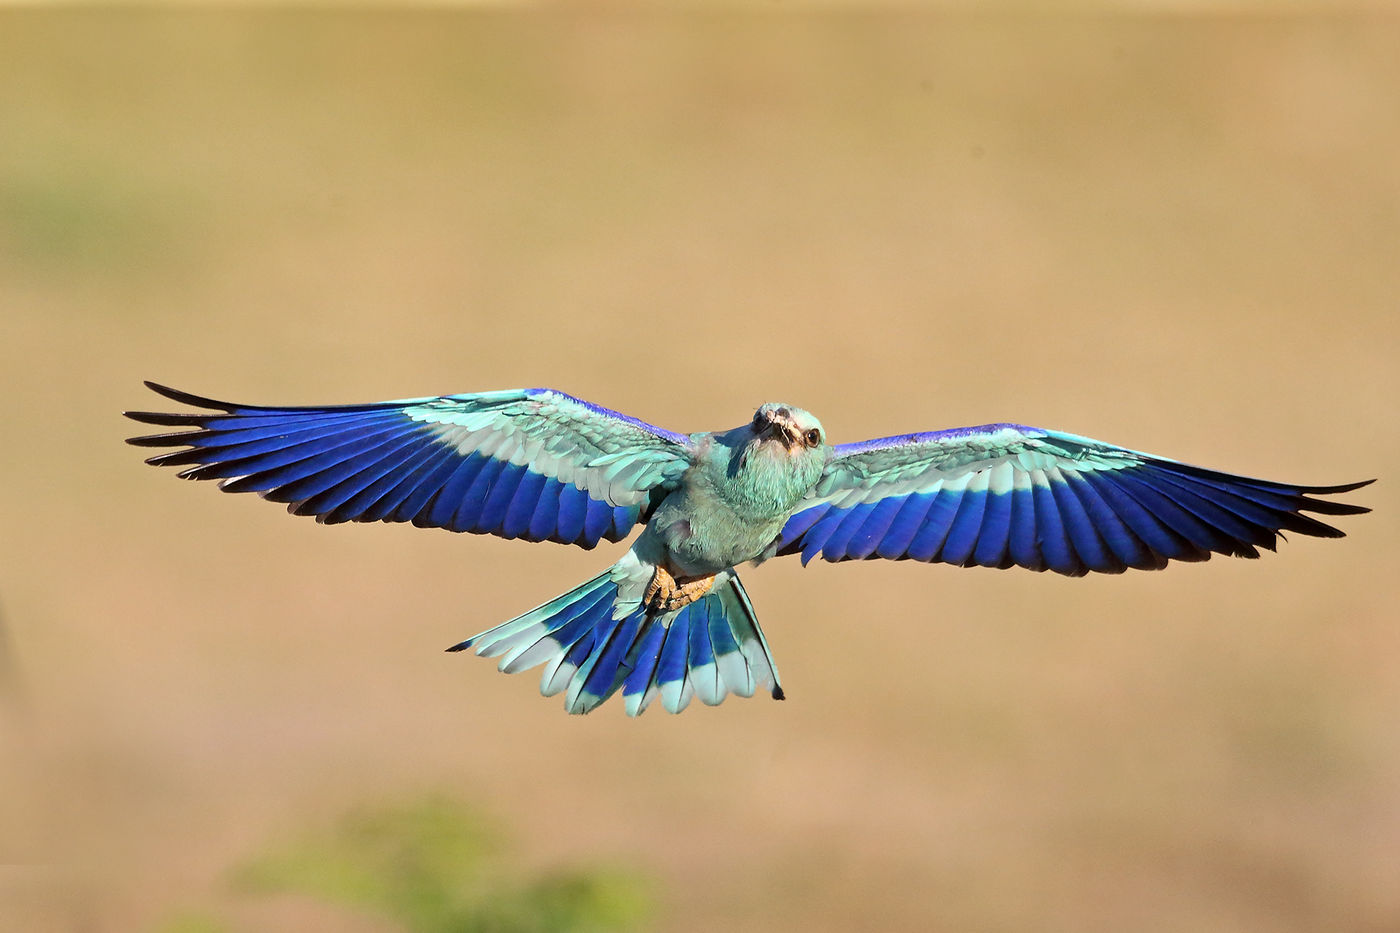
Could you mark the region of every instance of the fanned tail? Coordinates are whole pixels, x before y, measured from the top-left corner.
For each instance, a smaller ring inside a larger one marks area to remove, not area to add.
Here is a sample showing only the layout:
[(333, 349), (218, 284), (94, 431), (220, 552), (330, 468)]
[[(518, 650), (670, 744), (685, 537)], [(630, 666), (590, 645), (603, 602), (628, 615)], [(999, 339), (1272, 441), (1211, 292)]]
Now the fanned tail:
[(574, 715), (589, 712), (621, 689), (628, 716), (638, 716), (659, 696), (664, 709), (679, 714), (695, 696), (708, 705), (717, 705), (729, 694), (749, 697), (763, 687), (776, 699), (784, 698), (776, 668), (749, 599), (733, 569), (719, 573), (707, 595), (679, 609), (651, 617), (641, 607), (640, 597), (653, 569), (630, 552), (623, 560), (598, 576), (524, 614), (451, 647), (449, 651), (472, 649), (480, 656), (499, 657), (499, 670), (512, 674), (544, 663), (540, 690), (545, 697), (565, 692), (565, 709)]

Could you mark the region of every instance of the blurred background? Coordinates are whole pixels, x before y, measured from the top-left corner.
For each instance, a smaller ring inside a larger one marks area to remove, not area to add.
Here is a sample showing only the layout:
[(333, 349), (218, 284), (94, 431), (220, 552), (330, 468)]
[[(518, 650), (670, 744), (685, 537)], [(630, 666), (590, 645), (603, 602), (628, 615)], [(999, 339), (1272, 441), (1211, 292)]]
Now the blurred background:
[[(1187, 5), (896, 5), (426, 9), (30, 8), (0, 10), (0, 657), (0, 929), (43, 931), (547, 930), (1380, 931), (1400, 929), (1400, 635), (1396, 607), (1400, 368), (1400, 22), (1385, 12), (1291, 3), (1287, 16)], [(1382, 478), (1348, 497), (1376, 514), (1341, 520), (1347, 540), (1290, 539), (1277, 555), (1089, 579), (911, 564), (767, 565), (744, 576), (783, 674), (789, 701), (742, 700), (628, 721), (615, 701), (582, 719), (486, 662), (441, 649), (598, 573), (622, 548), (591, 552), (385, 525), (328, 527), (143, 466), (121, 410), (171, 408), (141, 387), (144, 378), (239, 402), (316, 405), (546, 384), (681, 431), (732, 427), (769, 399), (811, 408), (838, 441), (1005, 419), (1054, 427), (1218, 468), (1304, 484)]]

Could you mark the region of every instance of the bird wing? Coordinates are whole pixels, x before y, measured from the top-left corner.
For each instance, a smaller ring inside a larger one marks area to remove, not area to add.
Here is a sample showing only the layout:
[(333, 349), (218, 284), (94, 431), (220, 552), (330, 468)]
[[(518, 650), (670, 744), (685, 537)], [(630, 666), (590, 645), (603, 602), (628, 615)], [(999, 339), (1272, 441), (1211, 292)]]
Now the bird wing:
[(591, 548), (602, 539), (621, 540), (679, 478), (691, 462), (691, 442), (684, 436), (550, 389), (539, 388), (328, 407), (263, 407), (216, 401), (147, 382), (148, 387), (169, 399), (207, 411), (178, 414), (128, 412), (126, 416), (141, 423), (197, 429), (131, 438), (136, 446), (185, 448), (149, 458), (152, 465), (192, 465), (178, 475), (188, 479), (218, 479), (225, 492), (253, 491), (324, 523), (384, 521), (538, 541), (549, 540)]
[(1254, 558), (1260, 546), (1273, 551), (1280, 529), (1324, 537), (1340, 537), (1344, 533), (1301, 512), (1341, 515), (1363, 513), (1368, 508), (1312, 497), (1346, 492), (1372, 481), (1333, 486), (1288, 485), (1209, 470), (1069, 434), (1012, 424), (990, 425), (899, 436), (836, 446), (819, 483), (797, 507), (768, 555), (800, 553), (804, 564), (819, 555), (829, 562), (880, 557), (1005, 568), (1019, 566), (1071, 575), (1121, 572), (1127, 568), (1160, 569), (1170, 560), (1205, 561), (1212, 552)]

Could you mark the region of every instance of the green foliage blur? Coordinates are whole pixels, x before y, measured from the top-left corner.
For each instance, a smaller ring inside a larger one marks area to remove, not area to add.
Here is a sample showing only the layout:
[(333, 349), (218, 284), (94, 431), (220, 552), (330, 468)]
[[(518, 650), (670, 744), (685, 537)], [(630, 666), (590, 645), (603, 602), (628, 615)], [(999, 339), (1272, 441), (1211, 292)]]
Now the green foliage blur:
[[(397, 806), (360, 808), (347, 814), (334, 825), (287, 843), (277, 843), (234, 870), (230, 884), (239, 895), (300, 895), (393, 920), (412, 933), (555, 933), (559, 931), (623, 931), (639, 928), (650, 914), (649, 898), (641, 881), (622, 870), (565, 868), (535, 877), (523, 877), (506, 863), (501, 838), (467, 807), (439, 795)], [(219, 933), (229, 928), (212, 913), (187, 913), (160, 926), (161, 933)]]

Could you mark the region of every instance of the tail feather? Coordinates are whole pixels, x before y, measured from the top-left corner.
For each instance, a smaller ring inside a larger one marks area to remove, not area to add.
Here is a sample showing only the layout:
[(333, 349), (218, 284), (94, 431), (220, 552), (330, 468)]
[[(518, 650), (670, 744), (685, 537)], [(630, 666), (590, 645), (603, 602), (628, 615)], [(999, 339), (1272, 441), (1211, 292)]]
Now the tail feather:
[(667, 711), (679, 714), (696, 696), (707, 705), (718, 705), (727, 695), (752, 696), (760, 686), (769, 690), (776, 700), (784, 697), (768, 645), (737, 575), (731, 569), (720, 574), (707, 594), (695, 602), (659, 616), (648, 615), (641, 607), (640, 596), (652, 569), (631, 554), (599, 576), (522, 615), (453, 646), (449, 651), (474, 649), (478, 655), (500, 658), (499, 669), (511, 674), (543, 664), (540, 692), (548, 697), (563, 692), (568, 713), (587, 713), (621, 690), (628, 716), (639, 716), (658, 696)]

